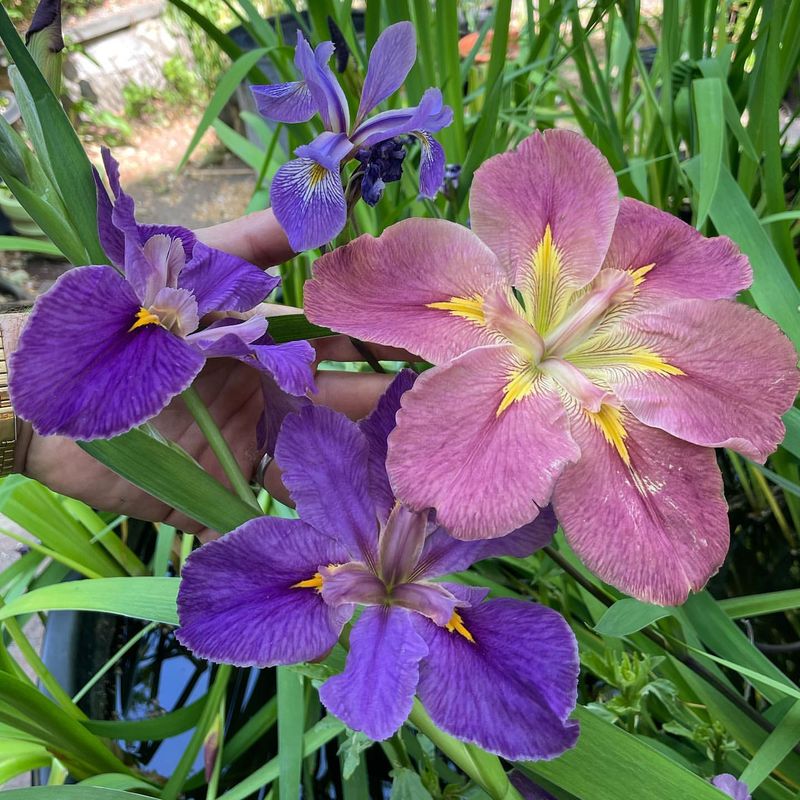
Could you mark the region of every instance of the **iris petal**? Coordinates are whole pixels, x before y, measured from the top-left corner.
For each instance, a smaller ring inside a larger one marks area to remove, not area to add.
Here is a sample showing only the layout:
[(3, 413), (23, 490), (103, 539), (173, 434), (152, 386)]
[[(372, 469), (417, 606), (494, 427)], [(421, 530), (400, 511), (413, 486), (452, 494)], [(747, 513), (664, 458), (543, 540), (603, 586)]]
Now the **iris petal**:
[(271, 202), (276, 218), (286, 233), (292, 248), (298, 252), (318, 247), (332, 240), (342, 229), (346, 222), (346, 204), (339, 172), (327, 169), (311, 158), (299, 158), (286, 163), (277, 172), (271, 186)]

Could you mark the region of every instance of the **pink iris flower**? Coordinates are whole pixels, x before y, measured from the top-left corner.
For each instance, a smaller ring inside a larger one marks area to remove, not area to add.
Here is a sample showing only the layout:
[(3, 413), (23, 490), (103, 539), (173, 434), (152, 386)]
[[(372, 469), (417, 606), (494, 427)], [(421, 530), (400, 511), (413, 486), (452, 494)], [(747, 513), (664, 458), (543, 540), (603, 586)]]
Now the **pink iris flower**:
[(571, 132), (553, 130), (526, 138), (515, 151), (492, 157), (475, 174), (470, 205), (472, 230), (443, 220), (411, 219), (392, 226), (377, 239), (366, 235), (318, 260), (304, 297), (308, 319), (354, 336), (407, 349), (435, 364), (404, 397), (390, 444), (387, 467), (396, 495), (413, 509), (435, 507), (441, 523), (460, 539), (500, 537), (530, 521), (552, 500), (570, 546), (598, 576), (639, 599), (662, 604), (679, 604), (719, 569), (728, 548), (729, 530), (721, 477), (713, 448), (724, 446), (762, 463), (784, 437), (781, 415), (791, 406), (798, 389), (797, 356), (791, 343), (771, 320), (733, 299), (752, 279), (748, 261), (726, 237), (706, 238), (676, 218), (633, 199), (619, 199), (616, 179), (607, 161), (589, 141)]

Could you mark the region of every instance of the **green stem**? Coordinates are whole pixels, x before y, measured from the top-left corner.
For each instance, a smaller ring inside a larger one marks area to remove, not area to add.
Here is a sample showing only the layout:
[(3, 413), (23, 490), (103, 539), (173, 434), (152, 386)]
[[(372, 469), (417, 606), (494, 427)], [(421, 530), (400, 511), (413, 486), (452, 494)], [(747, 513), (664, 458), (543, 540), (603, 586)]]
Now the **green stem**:
[(243, 474), (233, 453), (207, 408), (193, 386), (183, 392), (181, 396), (201, 431), (208, 441), (232, 487), (241, 499), (261, 512), (260, 508), (247, 480)]
[(423, 733), (449, 758), (486, 791), (493, 800), (522, 800), (521, 796), (511, 784), (498, 758), (471, 745), (461, 742), (442, 731), (435, 725), (420, 702), (415, 698), (409, 721)]

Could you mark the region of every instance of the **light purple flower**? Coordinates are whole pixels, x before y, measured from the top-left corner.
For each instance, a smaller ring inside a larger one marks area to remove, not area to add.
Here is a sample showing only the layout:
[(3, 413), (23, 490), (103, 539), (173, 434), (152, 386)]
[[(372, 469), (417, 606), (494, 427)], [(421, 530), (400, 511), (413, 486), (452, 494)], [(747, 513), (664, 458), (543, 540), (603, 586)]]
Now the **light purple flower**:
[(572, 549), (604, 580), (645, 601), (678, 605), (718, 569), (728, 549), (729, 524), (714, 447), (728, 447), (762, 463), (784, 437), (781, 415), (791, 406), (798, 388), (797, 353), (773, 321), (733, 298), (752, 281), (748, 260), (724, 237), (708, 239), (673, 216), (631, 199), (619, 200), (616, 179), (606, 159), (587, 139), (568, 131), (551, 130), (525, 139), (516, 150), (491, 158), (476, 171), (470, 199), (472, 231), (445, 220), (411, 219), (389, 227), (378, 239), (366, 235), (319, 259), (303, 295), (309, 320), (355, 337), (408, 350), (435, 364), (404, 398), (386, 464), (398, 497), (413, 509), (435, 507), (439, 521), (456, 537), (470, 539), (503, 535), (531, 519), (551, 500)]
[(369, 112), (400, 88), (416, 58), (415, 32), (412, 23), (400, 22), (388, 27), (377, 39), (371, 53), (357, 114), (352, 127), (346, 98), (328, 63), (334, 49), (332, 41), (321, 42), (314, 51), (299, 31), (294, 63), (304, 79), (288, 83), (251, 87), (259, 110), (268, 119), (290, 123), (305, 122), (319, 112), (326, 130), (312, 142), (296, 149), (297, 158), (282, 166), (276, 174), (271, 187), (271, 204), (276, 217), (284, 229), (294, 250), (300, 251), (320, 246), (333, 239), (346, 224), (347, 207), (340, 174), (341, 165), (356, 154), (389, 139), (405, 134), (413, 135), (421, 144), (420, 193), (426, 197), (434, 198), (442, 183), (444, 172), (444, 152), (432, 135), (452, 122), (452, 110), (443, 104), (441, 92), (433, 87), (426, 91), (417, 107), (386, 111), (367, 119)]
[(277, 345), (265, 343), (267, 321), (259, 316), (243, 322), (229, 318), (201, 329), (199, 320), (210, 311), (244, 312), (260, 304), (279, 281), (248, 262), (202, 244), (187, 228), (136, 223), (133, 199), (120, 188), (118, 165), (106, 149), (102, 155), (114, 197), (111, 201), (97, 172), (99, 236), (112, 265), (78, 267), (67, 272), (37, 301), (12, 358), (10, 388), (16, 413), (42, 435), (56, 434), (83, 440), (114, 437), (154, 416), (192, 383), (208, 357), (234, 357), (267, 374), (284, 392), (300, 396), (313, 387), (313, 350), (306, 341)]
[(466, 569), (473, 562), (495, 555), (526, 556), (550, 540), (555, 522), (548, 508), (535, 521), (500, 540), (465, 542), (454, 540), (426, 512), (413, 512), (395, 502), (384, 467), (388, 439), (403, 391), (411, 385), (414, 373), (401, 372), (370, 416), (357, 425), (326, 407), (309, 407), (285, 418), (275, 455), (301, 519), (257, 518), (195, 552), (186, 562), (178, 598), (179, 639), (197, 654), (214, 661), (259, 667), (321, 659), (333, 646), (358, 605), (364, 607), (350, 634), (350, 649), (344, 671), (328, 679), (320, 689), (321, 700), (334, 715), (376, 740), (390, 737), (408, 717), (416, 693), (437, 725), (447, 732), (511, 759), (550, 759), (576, 743), (578, 726), (567, 718), (575, 706), (578, 665), (576, 642), (564, 619), (549, 608), (514, 599), (485, 600), (486, 590), (433, 581), (437, 576)]
[(732, 774), (721, 774), (716, 776), (711, 780), (712, 784), (735, 800), (751, 800), (751, 795), (746, 784), (737, 780)]

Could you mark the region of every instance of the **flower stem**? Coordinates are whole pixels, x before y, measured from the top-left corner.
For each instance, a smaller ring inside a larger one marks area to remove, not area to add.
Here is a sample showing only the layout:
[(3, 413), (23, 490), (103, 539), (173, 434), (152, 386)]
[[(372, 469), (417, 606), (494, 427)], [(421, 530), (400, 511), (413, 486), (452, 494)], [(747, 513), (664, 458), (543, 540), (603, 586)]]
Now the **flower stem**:
[(497, 756), (487, 753), (474, 746), (462, 742), (442, 731), (435, 725), (417, 698), (408, 719), (423, 733), (448, 757), (487, 792), (493, 800), (523, 800), (509, 781), (505, 771)]
[(256, 508), (261, 514), (261, 510), (246, 478), (242, 473), (237, 461), (228, 444), (212, 417), (208, 409), (199, 396), (196, 389), (192, 386), (185, 390), (181, 396), (186, 405), (216, 456), (225, 474), (236, 493), (243, 501)]

